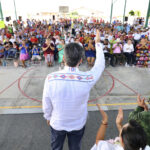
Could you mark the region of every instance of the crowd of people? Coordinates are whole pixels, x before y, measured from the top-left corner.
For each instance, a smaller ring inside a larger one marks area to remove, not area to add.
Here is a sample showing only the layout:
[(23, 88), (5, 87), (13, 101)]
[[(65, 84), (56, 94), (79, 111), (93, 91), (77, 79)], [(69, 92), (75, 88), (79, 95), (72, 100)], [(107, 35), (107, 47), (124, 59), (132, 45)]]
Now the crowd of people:
[(3, 61), (6, 59), (12, 58), (17, 64), (19, 59), (22, 63), (22, 67), (26, 67), (26, 60), (33, 61), (37, 60), (40, 61), (45, 59), (46, 65), (50, 67), (54, 65), (54, 61), (58, 61), (61, 67), (63, 64), (63, 58), (64, 48), (66, 44), (73, 42), (80, 44), (85, 50), (85, 56), (87, 63), (89, 67), (93, 66), (96, 57), (94, 40), (96, 35), (96, 29), (99, 28), (100, 32), (101, 43), (103, 43), (103, 49), (105, 54), (105, 58), (108, 65), (114, 67), (118, 65), (133, 66), (146, 67), (150, 67), (150, 29), (148, 28), (145, 29), (142, 24), (138, 23), (131, 25), (127, 23), (123, 24), (117, 20), (111, 24), (103, 20), (99, 20), (93, 19), (93, 21), (89, 22), (85, 19), (73, 19), (75, 20), (67, 19), (61, 19), (55, 22), (51, 20), (47, 21), (48, 20), (37, 21), (39, 20), (29, 20), (25, 21), (19, 21), (12, 24), (8, 24), (5, 28), (0, 30), (0, 64), (3, 65)]

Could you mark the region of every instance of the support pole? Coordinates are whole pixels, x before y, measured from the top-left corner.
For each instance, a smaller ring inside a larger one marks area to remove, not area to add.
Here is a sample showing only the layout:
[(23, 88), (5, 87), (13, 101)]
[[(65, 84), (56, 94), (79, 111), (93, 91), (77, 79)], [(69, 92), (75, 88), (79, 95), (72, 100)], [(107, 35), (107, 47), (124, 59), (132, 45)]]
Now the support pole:
[(150, 0), (149, 0), (149, 4), (147, 12), (146, 20), (145, 24), (145, 28), (148, 27), (148, 22), (150, 14)]
[(16, 22), (17, 20), (17, 16), (16, 5), (15, 0), (14, 1), (14, 6), (15, 12)]
[(2, 7), (1, 2), (0, 0), (0, 19), (3, 21), (4, 20), (3, 15)]
[(111, 5), (111, 10), (110, 19), (110, 23), (112, 23), (112, 19), (113, 7), (113, 0), (112, 0)]
[(126, 7), (127, 1), (128, 0), (125, 0), (124, 10), (123, 19), (123, 23), (124, 25), (125, 19)]

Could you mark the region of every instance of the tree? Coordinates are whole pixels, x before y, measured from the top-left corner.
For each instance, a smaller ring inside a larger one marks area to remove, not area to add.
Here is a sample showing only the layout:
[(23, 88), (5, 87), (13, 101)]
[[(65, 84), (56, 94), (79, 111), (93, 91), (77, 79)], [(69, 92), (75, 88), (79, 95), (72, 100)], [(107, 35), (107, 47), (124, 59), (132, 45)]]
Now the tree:
[(135, 16), (135, 13), (132, 9), (129, 13), (130, 16)]
[(70, 14), (74, 16), (78, 15), (78, 12), (77, 11), (73, 12)]
[(135, 15), (139, 17), (141, 16), (141, 12), (139, 11), (135, 11)]

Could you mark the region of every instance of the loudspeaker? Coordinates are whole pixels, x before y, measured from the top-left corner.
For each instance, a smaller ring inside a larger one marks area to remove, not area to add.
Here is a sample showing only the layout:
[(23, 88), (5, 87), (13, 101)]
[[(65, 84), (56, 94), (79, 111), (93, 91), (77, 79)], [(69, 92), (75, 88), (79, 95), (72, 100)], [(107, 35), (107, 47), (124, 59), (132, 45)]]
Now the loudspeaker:
[(22, 16), (19, 16), (19, 21), (22, 21)]
[(8, 16), (7, 18), (6, 16), (6, 20), (8, 23), (10, 18)]
[(125, 17), (125, 21), (128, 21), (128, 17)]
[(53, 20), (55, 20), (55, 15), (53, 15)]

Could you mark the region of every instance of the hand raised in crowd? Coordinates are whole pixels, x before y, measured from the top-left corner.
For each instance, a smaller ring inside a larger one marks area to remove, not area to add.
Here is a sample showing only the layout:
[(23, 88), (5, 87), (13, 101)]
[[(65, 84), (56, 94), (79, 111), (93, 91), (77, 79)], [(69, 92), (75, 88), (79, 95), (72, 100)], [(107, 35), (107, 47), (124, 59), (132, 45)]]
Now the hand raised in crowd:
[(97, 106), (101, 114), (102, 118), (102, 122), (103, 124), (107, 124), (108, 122), (108, 116), (106, 112), (103, 112), (105, 111), (101, 109), (100, 104), (97, 104)]
[(122, 128), (123, 116), (123, 112), (122, 108), (119, 108), (118, 113), (116, 120), (116, 124), (119, 132), (120, 132)]
[(145, 102), (145, 98), (141, 98), (140, 94), (139, 96), (138, 94), (137, 100), (138, 106), (143, 107), (145, 111), (148, 111), (148, 107), (146, 103)]
[(96, 37), (95, 43), (100, 43), (100, 32), (97, 28)]

